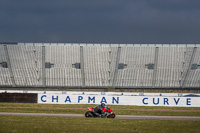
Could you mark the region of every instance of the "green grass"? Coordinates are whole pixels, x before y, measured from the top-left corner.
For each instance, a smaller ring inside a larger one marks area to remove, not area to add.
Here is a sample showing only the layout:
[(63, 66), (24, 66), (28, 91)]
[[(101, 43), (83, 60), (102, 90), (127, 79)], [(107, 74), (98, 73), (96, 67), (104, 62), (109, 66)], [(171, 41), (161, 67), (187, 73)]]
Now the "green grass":
[(122, 133), (129, 132), (161, 132), (165, 133), (170, 132), (179, 132), (183, 133), (194, 132), (199, 132), (200, 130), (200, 121), (181, 121), (159, 120), (131, 120), (115, 119), (81, 118), (56, 117), (33, 117), (13, 116), (0, 116), (0, 127), (4, 128), (0, 128), (0, 132), (3, 133), (12, 132), (12, 133), (16, 132), (25, 133), (52, 133), (81, 132), (83, 133), (88, 132), (98, 132), (107, 132), (105, 133), (112, 132), (124, 132)]
[[(5, 133), (10, 132), (14, 133), (16, 132), (25, 133), (29, 132), (30, 133), (37, 133), (37, 132), (41, 133), (45, 132), (52, 133), (59, 132), (57, 133), (74, 132), (98, 132), (131, 132), (161, 132), (165, 133), (166, 132), (179, 132), (183, 133), (194, 132), (200, 132), (200, 121), (185, 121), (163, 120), (141, 120), (119, 119), (109, 119), (87, 118), (81, 118), (59, 117), (42, 117), (36, 116), (38, 117), (25, 116), (27, 117), (21, 116), (0, 116), (0, 133)], [(87, 107), (94, 107), (97, 105), (69, 105), (47, 104), (43, 104), (21, 103), (0, 103), (0, 112), (13, 112), (36, 113), (52, 113), (75, 114), (83, 114), (87, 111)], [(118, 115), (149, 115), (172, 116), (200, 116), (200, 112), (171, 112), (174, 110), (200, 110), (200, 108), (173, 107), (155, 107), (133, 106), (110, 106), (111, 108), (116, 109), (164, 109), (169, 110), (165, 112), (159, 111), (145, 111), (123, 110), (113, 110)], [(66, 109), (68, 108), (86, 108), (84, 109)]]
[[(29, 103), (0, 103), (0, 107), (52, 107), (69, 108), (81, 108), (94, 107), (97, 105), (91, 104), (45, 104)], [(170, 107), (154, 106), (132, 106), (126, 105), (128, 106), (122, 105), (108, 105), (112, 108), (119, 109), (161, 109), (178, 110), (200, 110), (200, 107)]]
[[(88, 107), (94, 107), (97, 105), (68, 105), (48, 104), (42, 104), (24, 103), (0, 103), (0, 112), (16, 112), (35, 113), (54, 113), (73, 114), (84, 114), (87, 110)], [(198, 106), (197, 108), (191, 107), (190, 108), (186, 107), (154, 107), (134, 106), (120, 106), (112, 105), (114, 106), (110, 106), (116, 114), (117, 115), (147, 115), (166, 116), (200, 116), (200, 111), (196, 112), (189, 111), (189, 110), (196, 110), (200, 110), (200, 109)], [(119, 109), (165, 109), (169, 111), (148, 111), (128, 110), (116, 110)], [(174, 110), (178, 111), (179, 110), (188, 110), (188, 111), (189, 112), (173, 112)], [(86, 108), (84, 109), (66, 109), (68, 108)]]

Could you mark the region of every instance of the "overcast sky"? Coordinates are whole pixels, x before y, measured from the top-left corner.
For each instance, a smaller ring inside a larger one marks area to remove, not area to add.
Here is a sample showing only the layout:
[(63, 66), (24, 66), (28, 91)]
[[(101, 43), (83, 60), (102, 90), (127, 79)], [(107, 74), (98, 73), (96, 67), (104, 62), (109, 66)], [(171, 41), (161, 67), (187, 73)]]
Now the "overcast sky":
[(0, 42), (51, 42), (86, 43), (161, 43), (200, 43), (200, 0), (0, 0)]

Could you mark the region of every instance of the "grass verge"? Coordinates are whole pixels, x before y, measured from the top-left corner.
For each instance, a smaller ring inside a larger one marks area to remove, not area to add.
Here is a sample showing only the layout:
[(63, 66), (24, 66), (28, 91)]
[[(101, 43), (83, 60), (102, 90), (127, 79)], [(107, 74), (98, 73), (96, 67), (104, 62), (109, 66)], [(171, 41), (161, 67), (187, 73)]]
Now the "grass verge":
[(102, 119), (88, 118), (84, 118), (52, 117), (34, 117), (12, 116), (0, 116), (0, 127), (4, 128), (0, 128), (0, 132), (5, 133), (10, 132), (33, 133), (37, 132), (44, 133), (48, 132), (50, 133), (57, 132), (61, 133), (70, 132), (79, 132), (83, 133), (87, 132), (120, 132), (124, 132), (122, 133), (129, 132), (164, 132), (162, 133), (169, 132), (180, 132), (184, 133), (191, 132), (199, 132), (200, 130), (200, 121), (180, 121), (158, 120), (134, 120), (112, 119)]
[[(95, 107), (96, 105), (72, 105), (68, 105), (48, 104), (43, 104), (23, 103), (0, 103), (0, 112), (12, 112), (31, 113), (54, 113), (73, 114), (84, 114), (87, 110), (88, 107)], [(117, 115), (146, 115), (165, 116), (200, 116), (200, 109), (199, 107), (195, 108), (191, 107), (192, 108), (184, 107), (151, 107), (145, 106), (147, 107), (141, 106), (120, 106), (112, 105), (114, 106), (110, 106), (116, 114)], [(122, 110), (124, 109), (131, 109), (129, 110)], [(132, 109), (137, 109), (135, 110), (130, 110)], [(140, 110), (141, 108), (142, 110), (142, 111)]]

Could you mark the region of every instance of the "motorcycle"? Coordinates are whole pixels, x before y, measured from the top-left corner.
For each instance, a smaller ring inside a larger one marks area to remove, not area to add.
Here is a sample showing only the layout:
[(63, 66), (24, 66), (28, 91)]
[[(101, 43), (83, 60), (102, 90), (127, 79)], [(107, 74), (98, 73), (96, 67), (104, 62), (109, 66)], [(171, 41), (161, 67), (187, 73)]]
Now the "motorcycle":
[[(110, 107), (105, 107), (107, 108), (103, 108), (103, 112), (105, 112), (103, 117), (102, 115), (102, 118), (115, 118), (115, 114)], [(85, 117), (100, 117), (98, 116), (94, 113), (94, 108), (91, 107), (87, 109), (90, 110), (85, 113)]]

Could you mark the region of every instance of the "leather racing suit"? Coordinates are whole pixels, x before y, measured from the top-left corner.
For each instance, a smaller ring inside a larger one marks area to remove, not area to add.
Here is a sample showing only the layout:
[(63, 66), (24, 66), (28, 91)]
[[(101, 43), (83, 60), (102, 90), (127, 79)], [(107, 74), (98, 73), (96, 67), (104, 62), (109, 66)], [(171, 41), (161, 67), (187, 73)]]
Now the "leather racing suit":
[(99, 116), (100, 117), (105, 115), (105, 109), (100, 105), (96, 107), (95, 106), (94, 111), (95, 115)]

